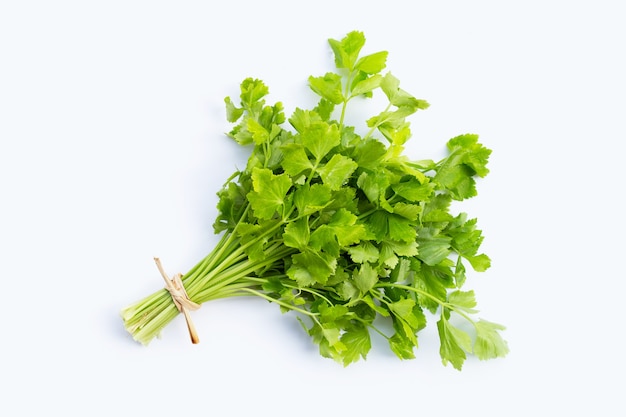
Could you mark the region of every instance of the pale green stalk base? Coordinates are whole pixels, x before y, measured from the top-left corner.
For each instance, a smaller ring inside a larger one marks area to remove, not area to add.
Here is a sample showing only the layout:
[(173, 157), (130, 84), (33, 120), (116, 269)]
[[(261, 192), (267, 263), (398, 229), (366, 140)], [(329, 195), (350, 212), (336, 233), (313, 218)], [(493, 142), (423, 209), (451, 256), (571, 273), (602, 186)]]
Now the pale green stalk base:
[[(246, 245), (241, 245), (240, 240), (227, 232), (222, 238), (211, 253), (190, 270), (181, 280), (191, 301), (200, 304), (215, 299), (247, 295), (257, 295), (266, 298), (261, 289), (262, 280), (254, 277), (256, 273), (270, 269), (277, 262), (292, 254), (294, 250), (278, 243), (270, 246), (265, 252), (266, 256), (262, 260), (251, 261), (245, 253)], [(162, 289), (147, 297), (123, 309), (121, 313), (125, 327), (135, 340), (146, 345), (160, 333), (163, 328), (179, 314), (170, 294), (166, 289)]]

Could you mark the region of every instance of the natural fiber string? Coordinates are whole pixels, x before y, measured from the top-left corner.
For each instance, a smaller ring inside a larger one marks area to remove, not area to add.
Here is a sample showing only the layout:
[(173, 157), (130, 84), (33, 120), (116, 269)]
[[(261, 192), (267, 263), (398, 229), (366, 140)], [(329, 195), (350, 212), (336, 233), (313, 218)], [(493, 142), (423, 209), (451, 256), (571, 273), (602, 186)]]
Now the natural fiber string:
[(174, 277), (170, 279), (165, 272), (159, 259), (155, 257), (154, 259), (158, 269), (166, 283), (166, 289), (171, 295), (173, 301), (179, 311), (183, 313), (188, 328), (192, 343), (195, 344), (199, 343), (199, 339), (194, 325), (189, 314), (189, 310), (196, 310), (200, 308), (200, 305), (192, 301), (187, 294), (182, 282), (182, 274), (178, 273)]

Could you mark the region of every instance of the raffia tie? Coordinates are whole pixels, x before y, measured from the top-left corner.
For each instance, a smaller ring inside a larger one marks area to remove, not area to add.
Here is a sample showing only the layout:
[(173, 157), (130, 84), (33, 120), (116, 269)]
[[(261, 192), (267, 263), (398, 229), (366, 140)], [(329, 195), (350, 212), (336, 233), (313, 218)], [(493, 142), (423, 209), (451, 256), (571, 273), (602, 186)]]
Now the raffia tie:
[(166, 289), (170, 294), (174, 303), (180, 312), (184, 315), (191, 339), (192, 343), (195, 344), (199, 343), (199, 339), (194, 325), (191, 319), (189, 312), (200, 308), (200, 305), (192, 301), (189, 297), (182, 283), (182, 274), (178, 273), (173, 278), (169, 278), (163, 268), (159, 259), (155, 257), (154, 260), (166, 284)]

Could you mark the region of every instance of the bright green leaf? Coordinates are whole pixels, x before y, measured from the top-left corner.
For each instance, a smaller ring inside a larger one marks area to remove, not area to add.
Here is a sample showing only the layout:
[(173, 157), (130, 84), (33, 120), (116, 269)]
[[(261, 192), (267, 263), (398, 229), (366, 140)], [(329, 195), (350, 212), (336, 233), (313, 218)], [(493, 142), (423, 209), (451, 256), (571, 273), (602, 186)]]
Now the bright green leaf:
[(354, 325), (342, 335), (340, 341), (345, 345), (346, 350), (343, 354), (343, 364), (346, 366), (357, 361), (361, 358), (366, 359), (366, 357), (371, 348), (371, 341), (368, 329), (363, 325)]
[(469, 335), (463, 331), (454, 327), (442, 316), (437, 323), (437, 325), (440, 341), (440, 354), (443, 364), (451, 363), (456, 370), (461, 370), (463, 364), (467, 357), (466, 352), (471, 350), (471, 339)]
[(408, 181), (395, 184), (392, 185), (392, 189), (399, 195), (407, 200), (411, 202), (420, 202), (429, 200), (434, 191), (435, 185), (431, 183), (421, 184), (416, 180), (413, 179)]
[(311, 214), (320, 210), (329, 205), (333, 201), (331, 197), (331, 191), (329, 185), (319, 184), (314, 184), (312, 185), (304, 184), (299, 186), (294, 193), (294, 202), (300, 215), (304, 215)]
[(286, 195), (292, 185), (290, 178), (287, 174), (274, 175), (269, 169), (255, 168), (252, 173), (253, 188), (254, 190), (249, 193), (247, 197), (256, 215), (261, 219), (271, 219), (275, 214), (284, 204)]
[(421, 227), (418, 232), (417, 242), (419, 246), (418, 258), (428, 265), (433, 266), (438, 264), (449, 256), (451, 252), (450, 246), (452, 240), (449, 236), (439, 233), (439, 231), (433, 227)]
[(331, 151), (332, 149), (340, 144), (340, 136), (338, 126), (334, 124), (329, 125), (329, 123), (321, 122), (312, 124), (302, 131), (300, 139), (305, 148), (319, 161)]
[(375, 245), (368, 241), (364, 241), (358, 245), (349, 247), (347, 250), (350, 255), (352, 260), (357, 263), (373, 262), (377, 261), (379, 256), (379, 252)]
[(409, 339), (397, 331), (389, 340), (389, 345), (391, 350), (401, 359), (414, 359), (415, 357), (414, 351), (415, 345)]
[(454, 306), (455, 308), (463, 311), (469, 314), (473, 314), (477, 312), (475, 308), (477, 304), (476, 302), (475, 295), (473, 290), (467, 291), (461, 291), (457, 290), (452, 292), (448, 295), (448, 302)]
[(308, 218), (302, 218), (286, 225), (283, 236), (284, 244), (289, 247), (296, 248), (303, 251), (307, 248), (309, 241), (310, 235), (310, 231), (308, 222)]
[(330, 39), (328, 40), (332, 50), (333, 50), (335, 57), (335, 63), (337, 68), (345, 68), (352, 71), (360, 51), (365, 42), (365, 37), (362, 32), (356, 31), (352, 31), (345, 36), (341, 41)]
[(373, 288), (378, 281), (378, 275), (375, 269), (368, 263), (363, 263), (360, 267), (353, 275), (354, 282), (356, 286), (362, 293), (366, 293)]
[(364, 72), (368, 74), (375, 74), (381, 71), (385, 68), (388, 54), (387, 50), (361, 57), (355, 64), (355, 69)]
[(256, 103), (269, 93), (268, 87), (259, 79), (247, 78), (241, 84), (241, 92), (240, 97), (243, 105), (248, 109), (254, 108)]
[(409, 204), (400, 202), (393, 205), (393, 213), (398, 215), (404, 218), (412, 221), (416, 221), (418, 217), (422, 210), (421, 206), (414, 204)]
[(365, 227), (361, 224), (357, 223), (357, 216), (345, 209), (340, 209), (332, 216), (328, 225), (332, 229), (336, 236), (337, 240), (342, 247), (346, 247), (359, 242), (365, 236), (366, 232)]
[(282, 147), (282, 151), (284, 156), (282, 164), (285, 172), (291, 176), (295, 177), (304, 172), (313, 168), (313, 165), (309, 159), (303, 146), (299, 144), (289, 144)]
[(317, 283), (324, 284), (335, 270), (336, 264), (336, 260), (323, 253), (308, 250), (292, 256), (292, 266), (288, 269), (287, 273), (289, 277), (297, 282), (301, 287), (307, 287)]
[(244, 108), (237, 108), (233, 103), (229, 96), (224, 99), (226, 110), (226, 116), (228, 121), (232, 123), (236, 122), (241, 117), (244, 112)]
[(341, 104), (344, 100), (342, 89), (341, 78), (338, 74), (331, 73), (327, 73), (322, 77), (309, 77), (309, 85), (312, 90), (323, 98), (334, 104)]
[(371, 92), (375, 89), (379, 87), (382, 79), (380, 75), (376, 74), (363, 80), (359, 82), (352, 88), (351, 93), (352, 96), (357, 96), (367, 94)]
[(329, 186), (333, 190), (339, 190), (342, 186), (349, 178), (359, 165), (351, 159), (340, 154), (335, 154), (327, 164), (317, 170), (321, 177), (323, 182)]
[(507, 343), (501, 336), (499, 332), (506, 329), (502, 325), (484, 320), (480, 320), (475, 324), (477, 332), (476, 339), (474, 346), (474, 352), (479, 359), (484, 360), (506, 356), (509, 351)]
[(297, 107), (289, 119), (290, 124), (295, 128), (297, 132), (301, 133), (310, 127), (311, 125), (320, 123), (322, 122), (322, 118), (317, 112), (309, 110), (304, 110)]
[(255, 143), (258, 145), (268, 142), (270, 138), (270, 134), (262, 125), (252, 118), (248, 118), (246, 126), (249, 132), (250, 132)]
[(390, 213), (386, 216), (388, 224), (388, 235), (390, 239), (402, 242), (413, 243), (415, 240), (417, 235), (417, 231), (415, 227), (415, 223), (407, 218)]
[(483, 272), (487, 270), (491, 265), (491, 261), (489, 257), (485, 254), (480, 254), (480, 255), (469, 257), (467, 258), (470, 263), (475, 271), (479, 272)]

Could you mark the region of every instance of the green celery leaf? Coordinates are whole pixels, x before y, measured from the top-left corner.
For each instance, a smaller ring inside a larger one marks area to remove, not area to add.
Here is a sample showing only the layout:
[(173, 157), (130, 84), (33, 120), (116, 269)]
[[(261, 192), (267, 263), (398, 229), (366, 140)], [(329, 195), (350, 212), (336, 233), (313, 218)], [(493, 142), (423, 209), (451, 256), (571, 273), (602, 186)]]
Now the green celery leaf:
[(340, 154), (336, 154), (322, 167), (317, 169), (324, 183), (328, 185), (333, 190), (337, 190), (341, 188), (343, 184), (347, 181), (358, 166), (356, 162), (349, 158)]
[(433, 193), (435, 188), (435, 184), (429, 183), (421, 184), (417, 179), (411, 179), (411, 180), (394, 184), (392, 185), (392, 189), (400, 196), (411, 202), (415, 202), (428, 201)]
[(377, 206), (381, 206), (381, 201), (385, 201), (385, 193), (390, 184), (392, 177), (389, 172), (384, 169), (378, 169), (371, 173), (364, 172), (357, 178), (357, 185), (365, 194), (368, 200)]
[(393, 328), (395, 329), (396, 333), (400, 334), (409, 341), (412, 345), (416, 347), (418, 346), (417, 331), (416, 329), (412, 328), (406, 320), (404, 320), (396, 315), (393, 315), (392, 318)]
[(326, 324), (330, 323), (334, 323), (340, 319), (344, 318), (349, 312), (348, 308), (343, 305), (336, 305), (330, 306), (325, 303), (320, 303), (318, 310), (320, 314), (319, 322)]
[(401, 128), (405, 123), (405, 118), (413, 113), (412, 109), (407, 107), (403, 107), (393, 111), (384, 111), (377, 115), (370, 118), (366, 121), (368, 127), (373, 128), (377, 128), (380, 126), (384, 126), (388, 129)]
[(437, 323), (438, 332), (441, 344), (440, 347), (440, 354), (443, 364), (451, 363), (456, 370), (461, 370), (463, 364), (467, 357), (465, 352), (471, 352), (471, 338), (469, 334), (453, 326), (442, 316)]
[(425, 204), (422, 220), (425, 222), (449, 222), (453, 217), (449, 212), (449, 208), (451, 203), (452, 197), (446, 194), (437, 194), (432, 197), (430, 201)]
[(335, 64), (337, 68), (344, 68), (352, 71), (357, 60), (359, 53), (365, 42), (365, 37), (363, 33), (358, 31), (352, 31), (345, 36), (341, 41), (330, 39), (328, 41), (335, 57)]
[(330, 347), (337, 349), (338, 351), (342, 351), (346, 349), (345, 345), (340, 341), (340, 337), (341, 333), (339, 328), (327, 328), (323, 327), (322, 330), (324, 338), (326, 339)]
[(467, 291), (461, 291), (457, 290), (452, 292), (448, 295), (448, 303), (452, 304), (455, 308), (463, 311), (469, 314), (473, 314), (478, 312), (475, 308), (477, 304), (473, 290)]
[(375, 245), (368, 241), (362, 241), (359, 245), (348, 247), (347, 250), (351, 257), (352, 261), (357, 263), (374, 262), (378, 260), (379, 256), (379, 252)]
[(215, 233), (218, 233), (225, 230), (233, 230), (241, 217), (243, 211), (246, 204), (245, 191), (241, 186), (233, 182), (229, 182), (216, 194), (219, 198), (217, 205), (219, 213), (213, 225)]
[[(295, 306), (301, 306), (306, 304), (306, 300), (301, 296), (302, 293), (291, 288), (284, 288), (280, 293), (280, 300), (288, 304)], [(288, 307), (285, 311), (289, 311)]]
[(230, 97), (226, 97), (224, 100), (226, 109), (226, 115), (228, 122), (233, 123), (237, 122), (244, 112), (244, 108), (237, 108), (233, 103)]
[(302, 287), (307, 287), (316, 283), (325, 284), (332, 273), (333, 275), (336, 265), (336, 259), (328, 255), (321, 252), (317, 252), (310, 250), (292, 255), (292, 265), (287, 271), (287, 275), (294, 280)]
[(361, 57), (355, 64), (354, 69), (364, 72), (368, 74), (376, 74), (383, 70), (386, 66), (386, 62), (388, 55), (388, 51), (382, 51)]
[(409, 204), (400, 202), (393, 205), (393, 213), (398, 215), (404, 218), (409, 220), (416, 221), (418, 217), (422, 210), (421, 206), (414, 204)]
[(434, 178), (435, 181), (440, 184), (443, 189), (449, 192), (452, 198), (459, 201), (473, 197), (477, 195), (475, 180), (473, 179), (474, 171), (466, 165), (454, 165), (451, 163), (444, 163), (438, 170)]
[(272, 125), (278, 125), (282, 124), (285, 120), (284, 108), (282, 102), (278, 102), (271, 106), (264, 106), (258, 119), (259, 123), (264, 126), (267, 130), (271, 130)]
[(266, 146), (256, 146), (253, 152), (261, 151), (263, 166), (258, 167), (264, 167), (276, 172), (284, 169), (282, 165), (284, 158), (283, 147), (285, 143), (292, 141), (292, 133), (281, 128), (280, 126), (273, 124), (269, 135), (269, 148)]
[(400, 83), (398, 79), (390, 73), (387, 73), (381, 82), (380, 87), (388, 98), (391, 104), (397, 107), (404, 107), (411, 109), (411, 113), (419, 109), (422, 110), (427, 109), (430, 105), (424, 100), (417, 99), (398, 87)]
[(475, 325), (477, 333), (476, 334), (476, 340), (474, 344), (474, 353), (479, 359), (484, 360), (506, 356), (509, 351), (507, 343), (501, 336), (499, 332), (506, 329), (502, 325), (484, 320), (479, 320)]
[(311, 247), (318, 251), (322, 251), (336, 258), (340, 256), (340, 245), (337, 239), (335, 230), (330, 226), (325, 224), (318, 227), (311, 233), (310, 242)]
[(478, 143), (478, 135), (472, 134), (466, 134), (455, 137), (449, 140), (447, 144), (448, 149), (452, 152), (459, 149), (463, 149), (463, 157), (462, 162), (471, 168), (478, 176), (483, 177), (487, 175), (489, 171), (486, 166), (491, 152), (491, 150)]
[(364, 294), (371, 290), (378, 281), (378, 274), (374, 268), (368, 263), (362, 263), (358, 271), (356, 269), (353, 275), (354, 282), (357, 288)]
[(361, 81), (354, 85), (351, 91), (352, 96), (366, 95), (366, 94), (370, 93), (375, 89), (379, 87), (382, 79), (380, 75), (376, 74)]
[(319, 184), (315, 184), (311, 185), (307, 184), (303, 184), (294, 191), (294, 202), (300, 215), (308, 215), (323, 209), (333, 202), (331, 195), (331, 191), (329, 185)]
[(347, 301), (351, 301), (359, 299), (360, 294), (359, 290), (353, 282), (349, 281), (344, 281), (337, 285), (337, 291), (343, 300)]
[(417, 236), (417, 231), (414, 222), (404, 217), (395, 214), (391, 214), (386, 215), (388, 224), (388, 235), (390, 239), (402, 242), (407, 242), (414, 243)]
[(350, 279), (350, 274), (338, 263), (333, 274), (329, 278), (326, 283), (326, 286), (333, 287), (341, 283)]
[(243, 105), (247, 110), (258, 108), (257, 104), (262, 104), (261, 99), (269, 93), (267, 86), (259, 79), (247, 78), (241, 84), (241, 92), (240, 97)]
[(319, 351), (321, 356), (333, 359), (339, 362), (342, 362), (342, 352), (346, 350), (345, 345), (336, 337), (340, 335), (340, 329), (331, 329), (325, 328), (316, 322), (315, 322), (311, 328), (306, 330), (313, 339), (313, 341), (319, 345)]
[(433, 227), (423, 227), (418, 230), (417, 241), (419, 248), (418, 258), (428, 265), (433, 266), (438, 264), (449, 256), (451, 252), (450, 246), (452, 239), (448, 236), (439, 233), (441, 232)]
[(332, 102), (323, 98), (321, 98), (318, 104), (313, 110), (319, 115), (322, 120), (328, 122), (330, 119), (333, 111), (336, 105)]
[(414, 272), (411, 268), (411, 260), (406, 258), (402, 258), (391, 272), (390, 278), (390, 282), (404, 284), (408, 283), (412, 283), (414, 278)]
[(391, 142), (392, 146), (389, 150), (388, 154), (394, 158), (400, 158), (404, 149), (403, 145), (410, 139), (411, 135), (410, 124), (406, 122), (397, 125), (385, 124), (378, 126), (379, 131)]
[(339, 104), (343, 102), (344, 98), (342, 90), (342, 83), (341, 76), (337, 74), (328, 72), (322, 77), (309, 77), (309, 86), (314, 92), (323, 98), (334, 104)]
[(456, 284), (456, 288), (461, 288), (465, 282), (466, 280), (466, 269), (463, 263), (463, 258), (460, 256), (458, 256), (456, 266), (455, 265), (454, 277)]
[(363, 237), (364, 239), (366, 233), (365, 228), (362, 224), (357, 223), (357, 216), (345, 209), (340, 209), (333, 214), (328, 225), (333, 230), (336, 235), (337, 240), (342, 247), (346, 247), (359, 242)]
[[(341, 130), (341, 137), (340, 146), (344, 149), (353, 148), (362, 142), (362, 138), (354, 132), (354, 126), (346, 126), (344, 125)], [(354, 155), (348, 155), (352, 157)]]
[(451, 154), (438, 164), (437, 172), (434, 179), (444, 190), (447, 190), (454, 199), (459, 200), (470, 198), (476, 195), (476, 188), (474, 176), (484, 177), (489, 171), (486, 167), (491, 150), (487, 149), (477, 142), (478, 135), (465, 134), (454, 138), (449, 141), (447, 145)]
[(398, 317), (404, 321), (413, 329), (417, 331), (425, 327), (426, 323), (426, 319), (420, 308), (416, 304), (414, 300), (409, 298), (404, 298), (395, 302), (394, 302), (389, 305), (390, 310)]
[(239, 144), (244, 146), (253, 143), (252, 133), (246, 128), (248, 117), (244, 116), (240, 123), (233, 128), (227, 135), (232, 138)]
[(391, 350), (395, 353), (398, 358), (407, 360), (415, 358), (414, 350), (415, 346), (410, 339), (403, 335), (402, 333), (396, 332), (389, 340), (389, 345)]
[(477, 219), (466, 220), (467, 217), (465, 213), (460, 213), (448, 226), (446, 230), (448, 234), (452, 237), (451, 246), (457, 253), (467, 259), (475, 271), (482, 272), (489, 268), (491, 262), (489, 257), (484, 254), (477, 254), (483, 240), (482, 231), (476, 228)]
[(305, 148), (315, 157), (317, 161), (321, 161), (323, 157), (327, 155), (332, 149), (340, 144), (340, 136), (338, 126), (335, 124), (329, 124), (325, 122), (320, 122), (318, 123), (313, 123), (302, 131), (300, 139)]
[[(338, 190), (332, 191), (331, 195), (331, 199), (328, 201), (328, 205), (325, 207), (329, 210), (337, 210), (344, 209), (355, 214), (359, 213), (357, 206), (358, 201), (356, 195), (356, 189), (351, 187), (345, 186)], [(324, 187), (328, 187), (325, 184)]]
[(281, 293), (285, 288), (283, 284), (279, 278), (273, 277), (269, 277), (263, 282), (262, 286), (263, 290), (273, 295), (276, 295)]
[(361, 358), (365, 359), (371, 347), (371, 341), (368, 329), (365, 325), (360, 324), (356, 324), (345, 330), (347, 331), (342, 335), (340, 340), (346, 348), (345, 352), (342, 352), (343, 358), (343, 365), (346, 366), (357, 361)]
[(256, 261), (264, 259), (265, 255), (264, 250), (269, 237), (267, 236), (263, 236), (264, 228), (258, 223), (253, 224), (245, 222), (240, 222), (235, 230), (235, 233), (240, 236), (242, 245), (246, 245), (245, 251), (251, 261)]
[(475, 271), (479, 272), (483, 272), (487, 270), (491, 265), (491, 259), (485, 254), (480, 254), (475, 256), (469, 257), (467, 258), (470, 263)]
[(384, 317), (388, 317), (390, 314), (388, 310), (384, 308), (380, 305), (375, 302), (370, 295), (366, 295), (361, 298), (361, 299), (364, 303), (368, 305), (372, 310)]
[(251, 118), (247, 118), (246, 124), (247, 130), (251, 133), (253, 141), (258, 145), (268, 142), (270, 138), (270, 133), (258, 122)]
[(292, 185), (291, 180), (287, 174), (274, 175), (269, 169), (254, 168), (252, 172), (253, 190), (249, 193), (247, 197), (257, 217), (261, 219), (271, 219), (279, 209), (284, 205), (286, 196)]
[[(447, 298), (447, 290), (454, 287), (453, 273), (450, 267), (446, 265), (439, 264), (435, 266), (430, 266), (421, 262), (414, 258), (411, 263), (411, 268), (414, 272), (414, 286), (419, 289), (429, 294), (441, 302), (445, 302)], [(440, 304), (429, 297), (419, 297), (418, 302), (420, 305), (434, 313)]]
[(304, 110), (297, 107), (289, 119), (290, 124), (295, 128), (297, 132), (301, 133), (307, 129), (312, 125), (322, 122), (322, 118), (317, 112), (309, 110)]
[(313, 164), (309, 159), (303, 146), (299, 144), (288, 144), (281, 147), (284, 157), (282, 163), (283, 168), (285, 172), (294, 178), (308, 170), (313, 169)]
[(357, 143), (354, 151), (353, 158), (358, 164), (360, 168), (371, 170), (375, 170), (380, 166), (382, 158), (386, 155), (387, 149), (383, 143), (374, 139), (368, 139), (366, 140), (362, 140)]
[(398, 265), (399, 259), (395, 252), (393, 247), (387, 242), (383, 242), (380, 247), (379, 252), (380, 253), (379, 258), (379, 265), (388, 267), (389, 268), (394, 268)]
[(406, 242), (402, 242), (391, 240), (385, 240), (381, 246), (390, 248), (393, 252), (399, 256), (413, 257), (418, 254), (418, 246), (417, 242), (413, 241)]
[(307, 248), (310, 236), (310, 231), (308, 222), (308, 218), (302, 218), (287, 224), (284, 230), (283, 237), (284, 243), (286, 246), (296, 248), (303, 251)]

